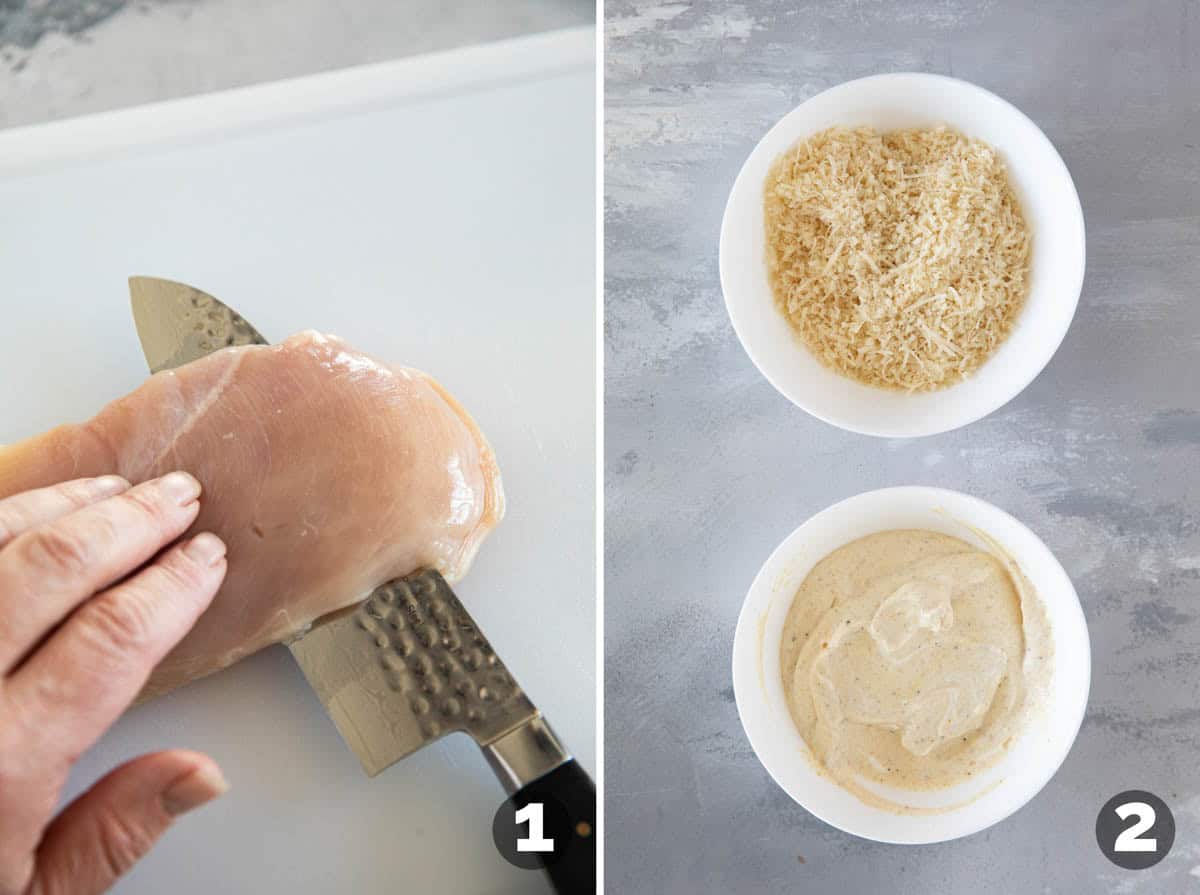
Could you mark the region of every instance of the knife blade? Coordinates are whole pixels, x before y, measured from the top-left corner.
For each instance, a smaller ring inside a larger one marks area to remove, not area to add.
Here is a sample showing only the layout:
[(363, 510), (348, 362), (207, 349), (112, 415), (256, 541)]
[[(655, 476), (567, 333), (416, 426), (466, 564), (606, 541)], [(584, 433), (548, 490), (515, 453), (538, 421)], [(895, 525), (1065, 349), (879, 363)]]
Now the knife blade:
[(244, 318), (210, 295), (185, 284), (155, 278), (135, 276), (128, 279), (134, 319), (144, 355), (152, 373), (177, 367), (224, 347), (269, 343)]
[[(546, 868), (558, 891), (593, 891), (595, 886), (594, 787), (518, 684), (449, 585), (436, 570), (423, 569), (380, 586), (365, 601), (319, 619), (310, 629), (287, 644), (325, 710), (370, 777), (420, 748), (452, 732), (468, 733), (478, 744), (508, 794), (518, 803), (538, 793), (558, 799), (567, 810), (575, 837), (560, 858)], [(190, 285), (154, 277), (136, 276), (129, 279), (133, 315), (145, 358), (152, 372), (174, 368), (230, 346), (270, 344), (247, 320), (216, 298)]]

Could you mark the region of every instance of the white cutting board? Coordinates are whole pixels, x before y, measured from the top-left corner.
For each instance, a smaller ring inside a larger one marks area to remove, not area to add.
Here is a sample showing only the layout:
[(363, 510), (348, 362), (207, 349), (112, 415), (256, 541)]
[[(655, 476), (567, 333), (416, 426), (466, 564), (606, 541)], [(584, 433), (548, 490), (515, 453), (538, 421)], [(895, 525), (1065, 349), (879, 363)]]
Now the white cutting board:
[[(16, 440), (64, 421), (84, 419), (147, 376), (128, 307), (126, 276), (146, 273), (190, 282), (234, 306), (272, 341), (307, 327), (335, 333), (374, 355), (430, 371), (470, 409), (497, 452), (508, 497), (508, 517), (487, 541), (458, 592), (513, 673), (589, 771), (595, 772), (595, 329), (594, 32), (585, 28), (19, 130), (0, 132), (0, 442)], [(503, 794), (474, 744), (459, 734), (433, 745), (370, 780), (341, 740), (286, 650), (276, 647), (125, 716), (75, 770), (69, 796), (129, 756), (169, 746), (194, 747), (216, 756), (234, 786), (228, 796), (182, 821), (116, 890), (122, 893), (459, 893), (548, 891), (539, 873), (509, 867), (491, 845), (490, 824)]]

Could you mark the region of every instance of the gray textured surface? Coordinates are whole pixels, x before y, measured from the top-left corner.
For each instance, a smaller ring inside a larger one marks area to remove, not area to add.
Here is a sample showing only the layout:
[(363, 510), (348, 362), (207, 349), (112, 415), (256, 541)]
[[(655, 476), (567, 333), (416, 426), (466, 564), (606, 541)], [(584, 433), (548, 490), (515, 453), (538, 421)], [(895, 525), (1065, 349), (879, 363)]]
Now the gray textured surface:
[[(1193, 2), (1125, 4), (917, 2), (641, 4), (607, 3), (606, 264), (606, 675), (607, 879), (613, 892), (1075, 893), (1200, 891), (1200, 687), (1200, 461), (1200, 302), (1200, 6)], [(725, 315), (717, 276), (716, 239), (725, 197), (741, 162), (768, 126), (808, 96), (846, 79), (895, 69), (950, 73), (994, 90), (1028, 113), (1059, 147), (1076, 181), (1088, 223), (1089, 267), (1076, 322), (1050, 367), (1012, 404), (965, 430), (922, 440), (884, 441), (844, 433), (805, 416), (760, 377), (738, 344)], [(1036, 799), (1007, 821), (965, 841), (919, 848), (876, 845), (844, 835), (809, 816), (772, 783), (745, 741), (733, 701), (729, 668), (732, 635), (741, 601), (757, 568), (780, 540), (810, 514), (853, 492), (904, 483), (936, 484), (975, 493), (1011, 511), (1041, 535), (1071, 573), (1084, 604), (1094, 649), (1093, 689), (1083, 731), (1061, 771)], [(1173, 851), (1157, 868), (1139, 873), (1119, 870), (1101, 857), (1091, 830), (1106, 798), (1134, 786), (1152, 790), (1173, 806), (1179, 830)]]
[(0, 0), (0, 127), (32, 123), (495, 40), (594, 22), (594, 0), (332, 0)]

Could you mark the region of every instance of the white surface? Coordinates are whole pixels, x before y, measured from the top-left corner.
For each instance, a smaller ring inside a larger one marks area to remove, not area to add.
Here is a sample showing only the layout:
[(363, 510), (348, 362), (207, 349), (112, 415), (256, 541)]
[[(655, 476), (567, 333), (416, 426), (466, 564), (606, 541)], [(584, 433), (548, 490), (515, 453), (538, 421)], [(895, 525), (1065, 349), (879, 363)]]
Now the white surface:
[[(797, 802), (826, 822), (860, 837), (894, 843), (924, 843), (944, 841), (977, 832), (1002, 820), (1036, 795), (1054, 774), (1070, 750), (1083, 718), (1090, 682), (1090, 647), (1085, 619), (1070, 578), (1044, 543), (1022, 523), (993, 505), (959, 492), (927, 487), (898, 487), (865, 492), (829, 507), (797, 528), (773, 553), (756, 576), (739, 615), (733, 651), (733, 681), (739, 715), (755, 753), (776, 782)], [(903, 528), (920, 528), (944, 532), (988, 549), (988, 545), (963, 526), (975, 527), (1000, 544), (1032, 583), (1046, 609), (1054, 646), (1053, 674), (1044, 709), (995, 767), (974, 782), (938, 792), (890, 794), (893, 799), (924, 807), (949, 807), (978, 795), (977, 799), (946, 813), (906, 817), (869, 806), (817, 770), (787, 708), (779, 668), (783, 624), (796, 591), (816, 563), (839, 547), (874, 532)]]
[[(511, 670), (589, 771), (594, 769), (594, 37), (590, 28), (375, 68), (362, 76), (336, 74), (46, 127), (44, 150), (56, 156), (54, 169), (33, 174), (23, 163), (37, 134), (0, 135), (0, 371), (0, 441), (11, 441), (66, 420), (82, 420), (147, 376), (129, 311), (125, 279), (131, 272), (165, 276), (196, 284), (232, 305), (273, 341), (308, 326), (336, 333), (375, 355), (431, 371), (469, 408), (497, 451), (508, 497), (508, 517), (485, 544), (458, 592)], [(127, 715), (76, 768), (70, 795), (128, 756), (167, 746), (202, 748), (219, 759), (234, 786), (230, 795), (181, 822), (117, 890), (124, 893), (545, 892), (541, 875), (509, 867), (493, 849), (489, 826), (503, 793), (472, 742), (451, 736), (368, 781), (283, 648), (277, 647)], [(158, 121), (172, 121), (169, 141), (117, 148), (97, 161), (78, 135), (106, 143), (104, 117), (112, 130), (149, 136)], [(300, 116), (307, 96), (329, 96), (327, 84), (349, 84), (341, 100)], [(456, 68), (472, 75), (441, 80)]]
[[(998, 409), (1022, 391), (1044, 368), (1062, 341), (1073, 318), (1084, 276), (1085, 240), (1081, 206), (1069, 172), (1052, 144), (1031, 120), (1000, 97), (964, 81), (931, 74), (904, 73), (873, 76), (844, 83), (812, 97), (783, 118), (755, 147), (739, 174), (729, 197), (721, 230), (720, 273), (726, 305), (736, 331), (751, 360), (782, 394), (817, 418), (857, 433), (893, 437), (932, 435), (966, 425)], [(799, 140), (833, 126), (868, 126), (880, 130), (932, 126), (943, 124), (991, 144), (1002, 154), (1033, 238), (1030, 285), (1026, 304), (1007, 340), (975, 374), (955, 386), (935, 392), (913, 394), (868, 387), (827, 369), (810, 353), (776, 309), (767, 276), (762, 189), (769, 169), (776, 157)]]

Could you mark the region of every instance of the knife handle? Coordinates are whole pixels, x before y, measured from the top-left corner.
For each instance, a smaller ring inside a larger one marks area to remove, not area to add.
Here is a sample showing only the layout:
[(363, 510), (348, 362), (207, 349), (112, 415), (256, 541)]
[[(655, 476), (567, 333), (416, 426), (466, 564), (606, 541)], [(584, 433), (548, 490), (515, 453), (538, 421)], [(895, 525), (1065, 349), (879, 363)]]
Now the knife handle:
[(566, 811), (570, 822), (571, 840), (558, 859), (544, 867), (558, 895), (592, 895), (596, 890), (596, 800), (594, 783), (580, 765), (572, 758), (513, 794), (512, 800), (519, 809), (532, 802), (554, 800)]

